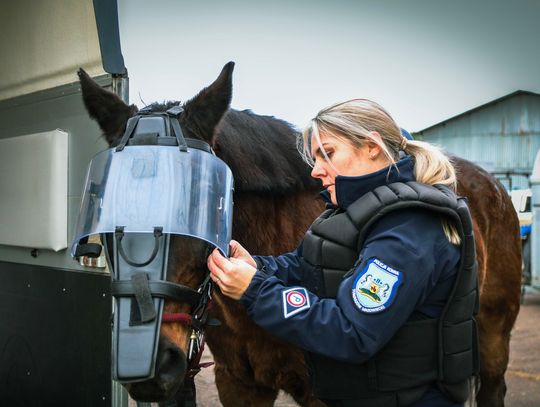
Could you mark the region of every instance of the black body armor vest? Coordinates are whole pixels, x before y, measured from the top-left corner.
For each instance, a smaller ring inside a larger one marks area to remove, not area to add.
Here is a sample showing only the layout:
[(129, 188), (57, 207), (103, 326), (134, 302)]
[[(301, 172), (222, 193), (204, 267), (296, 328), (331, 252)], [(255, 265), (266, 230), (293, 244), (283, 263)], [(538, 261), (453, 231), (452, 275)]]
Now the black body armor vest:
[(478, 344), (476, 323), (473, 317), (479, 309), (475, 248), (471, 217), (464, 199), (458, 197), (448, 188), (440, 185), (430, 186), (416, 182), (406, 182), (381, 186), (366, 194), (349, 206), (346, 211), (331, 209), (326, 211), (314, 222), (304, 238), (302, 260), (305, 271), (303, 285), (320, 297), (335, 298), (340, 284), (344, 277), (358, 266), (362, 260), (358, 258), (367, 234), (374, 223), (389, 212), (405, 208), (423, 208), (440, 214), (453, 224), (461, 237), (461, 258), (455, 282), (439, 319), (409, 321), (403, 325), (386, 345), (365, 364), (350, 364), (312, 353), (306, 355), (311, 371), (315, 395), (322, 399), (354, 400), (353, 404), (390, 407), (407, 406), (420, 399), (429, 387), (436, 384), (445, 395), (457, 402), (464, 402), (469, 396), (469, 378), (478, 372)]

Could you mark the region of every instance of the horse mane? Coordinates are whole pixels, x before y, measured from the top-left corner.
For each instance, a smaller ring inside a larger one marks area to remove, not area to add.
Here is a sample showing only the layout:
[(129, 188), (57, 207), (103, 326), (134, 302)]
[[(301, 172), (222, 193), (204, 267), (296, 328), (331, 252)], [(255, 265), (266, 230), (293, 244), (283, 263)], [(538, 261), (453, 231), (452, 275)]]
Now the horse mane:
[[(215, 141), (213, 146), (217, 156), (221, 158), (231, 169), (234, 175), (235, 183), (235, 191), (240, 192), (253, 192), (279, 194), (293, 193), (311, 189), (322, 188), (321, 183), (310, 176), (310, 168), (301, 158), (296, 146), (296, 139), (298, 132), (291, 124), (271, 116), (258, 115), (249, 110), (241, 111), (230, 109), (224, 116), (217, 128)], [(164, 111), (180, 103), (176, 101), (167, 101), (162, 103), (154, 103), (148, 106), (153, 111)]]
[(258, 115), (248, 110), (238, 111), (231, 108), (220, 123), (215, 143), (216, 153), (230, 166), (235, 178), (235, 188), (240, 191), (281, 193), (296, 192), (308, 189), (321, 188), (320, 182), (310, 176), (310, 168), (301, 158), (296, 146), (296, 138), (298, 133), (289, 123), (271, 116)]

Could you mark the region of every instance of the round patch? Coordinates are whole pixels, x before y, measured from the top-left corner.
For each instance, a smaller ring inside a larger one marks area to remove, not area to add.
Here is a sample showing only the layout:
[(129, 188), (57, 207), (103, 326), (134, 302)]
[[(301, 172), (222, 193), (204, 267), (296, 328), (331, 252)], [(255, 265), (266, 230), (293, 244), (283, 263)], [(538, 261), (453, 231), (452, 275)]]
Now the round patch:
[(366, 313), (378, 313), (390, 307), (393, 301), (396, 296), (403, 279), (403, 274), (375, 258), (370, 260), (362, 271), (358, 275), (354, 281), (352, 292), (352, 297), (355, 304), (360, 310)]
[(292, 291), (288, 293), (287, 294), (286, 298), (288, 304), (294, 307), (300, 307), (306, 304), (307, 300), (304, 294), (298, 291)]

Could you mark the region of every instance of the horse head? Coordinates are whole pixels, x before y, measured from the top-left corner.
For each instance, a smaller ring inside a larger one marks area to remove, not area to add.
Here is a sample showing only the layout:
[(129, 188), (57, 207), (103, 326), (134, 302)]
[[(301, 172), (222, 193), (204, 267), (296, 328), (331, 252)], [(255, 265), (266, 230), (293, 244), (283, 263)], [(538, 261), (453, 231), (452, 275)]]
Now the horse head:
[[(150, 378), (130, 381), (124, 384), (132, 397), (137, 400), (146, 401), (163, 401), (171, 399), (183, 385), (185, 376), (192, 374), (190, 361), (196, 357), (201, 338), (194, 337), (195, 329), (200, 335), (205, 327), (195, 327), (194, 312), (207, 318), (206, 301), (183, 301), (181, 297), (173, 300), (169, 298), (165, 302), (163, 310), (163, 321), (160, 332), (155, 359), (155, 373)], [(229, 107), (232, 94), (232, 74), (235, 63), (229, 62), (223, 68), (217, 79), (209, 86), (200, 91), (196, 96), (182, 104), (171, 102), (163, 104), (154, 104), (144, 109), (145, 113), (168, 114), (167, 119), (176, 119), (186, 140), (201, 140), (215, 149), (216, 130)], [(206, 241), (185, 235), (171, 235), (167, 251), (166, 280), (182, 287), (186, 287), (204, 296), (206, 290), (210, 291), (206, 259), (213, 246)], [(91, 79), (83, 69), (78, 72), (84, 103), (90, 116), (98, 123), (110, 147), (117, 147), (124, 142), (128, 120), (143, 113), (134, 105), (127, 106), (117, 95), (102, 88)], [(105, 243), (111, 252), (112, 242)]]

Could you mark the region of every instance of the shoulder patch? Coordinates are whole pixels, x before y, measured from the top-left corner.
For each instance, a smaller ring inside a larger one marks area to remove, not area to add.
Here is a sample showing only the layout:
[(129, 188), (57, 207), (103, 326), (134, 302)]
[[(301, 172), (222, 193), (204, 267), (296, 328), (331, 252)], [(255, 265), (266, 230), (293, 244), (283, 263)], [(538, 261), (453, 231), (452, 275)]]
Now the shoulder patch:
[(366, 313), (377, 313), (383, 311), (389, 307), (396, 296), (403, 279), (403, 273), (396, 270), (387, 265), (375, 258), (369, 260), (366, 265), (353, 282), (352, 293), (353, 300), (356, 306), (362, 311)]
[(282, 297), (284, 318), (286, 319), (310, 307), (310, 302), (309, 297), (305, 288), (301, 287), (296, 287), (282, 291)]

